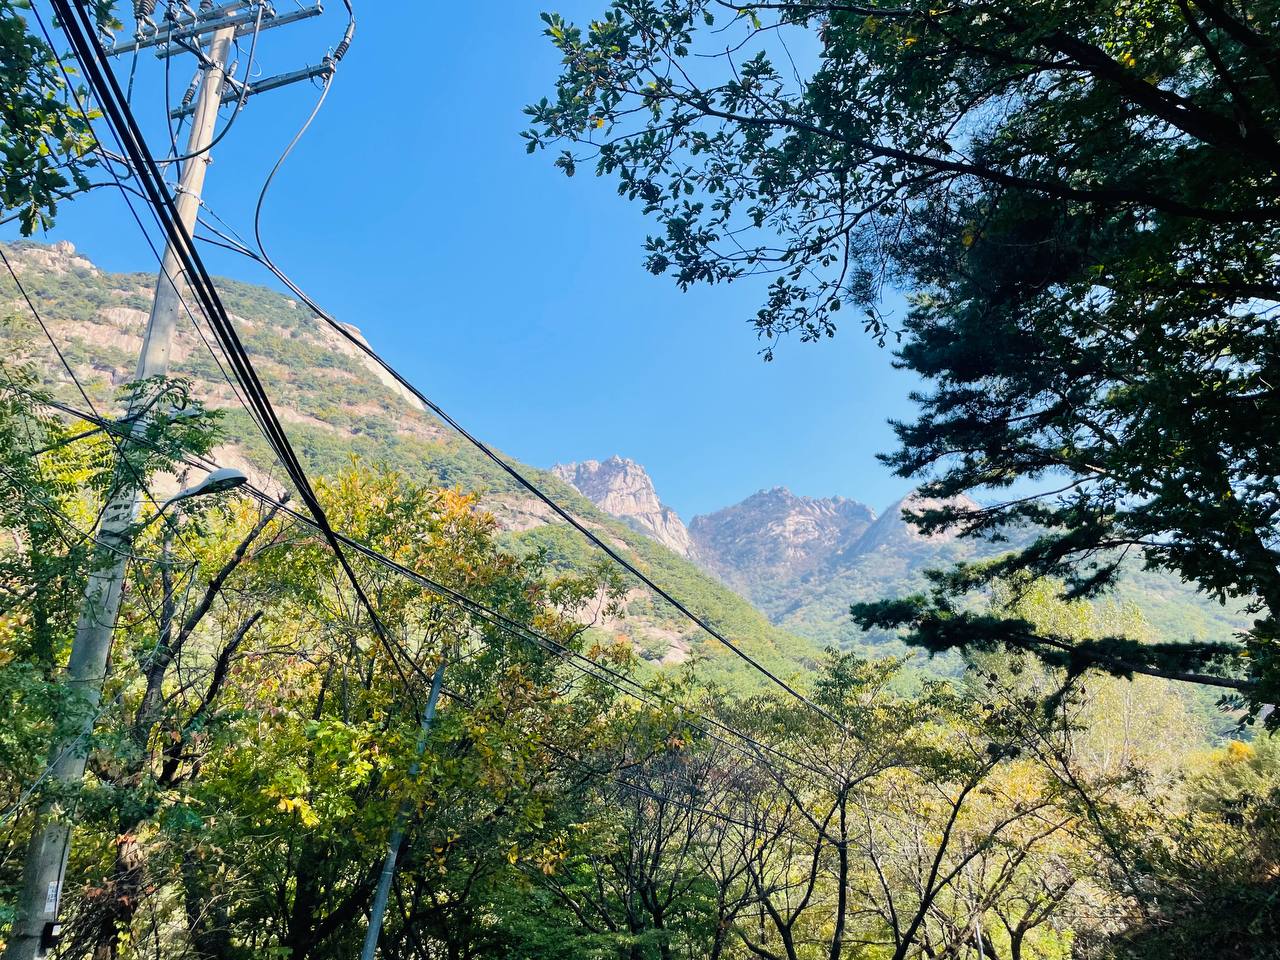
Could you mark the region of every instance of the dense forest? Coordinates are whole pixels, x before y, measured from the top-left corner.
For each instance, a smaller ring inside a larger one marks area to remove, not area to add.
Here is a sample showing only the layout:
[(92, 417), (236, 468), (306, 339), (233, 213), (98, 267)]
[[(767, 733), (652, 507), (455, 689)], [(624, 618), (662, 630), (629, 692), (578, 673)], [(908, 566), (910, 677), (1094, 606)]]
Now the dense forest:
[[(911, 522), (995, 545), (928, 574), (916, 592), (850, 603), (850, 622), (900, 639), (900, 657), (800, 648), (729, 591), (594, 513), (588, 526), (503, 524), (513, 505), (427, 423), (414, 446), (373, 434), (338, 451), (333, 432), (286, 480), (266, 456), (293, 451), (260, 406), (230, 413), (189, 376), (81, 382), (93, 338), (63, 354), (58, 323), (111, 285), (30, 271), (4, 254), (5, 351), (0, 370), (0, 930), (7, 957), (345, 959), (382, 923), (377, 955), (398, 960), (513, 957), (531, 960), (1178, 960), (1280, 956), (1280, 473), (1276, 262), (1280, 255), (1280, 9), (1274, 1), (853, 3), (617, 0), (586, 26), (546, 13), (545, 34), (562, 67), (553, 95), (527, 108), (529, 153), (554, 146), (563, 173), (593, 168), (656, 223), (644, 264), (681, 284), (756, 283), (765, 356), (783, 337), (822, 342), (845, 316), (924, 383), (884, 462), (933, 498)], [(91, 112), (27, 3), (0, 0), (0, 208), (27, 235), (47, 229), (102, 163), (146, 173), (99, 147)], [(1180, 582), (1247, 618), (1230, 639), (1178, 638), (1114, 595), (1128, 563)], [(320, 368), (343, 368), (353, 383), (310, 423), (358, 430), (366, 393), (352, 360), (303, 343), (303, 368), (278, 375), (287, 400)], [(679, 663), (657, 664), (626, 625), (628, 615), (665, 628), (675, 609), (713, 637)], [(50, 837), (61, 838), (41, 918), (29, 906)], [(57, 4), (106, 32), (119, 27), (111, 3)], [(122, 569), (112, 621), (98, 625), (95, 586)], [(106, 671), (84, 673), (83, 637), (106, 629)], [(890, 286), (912, 293), (904, 319), (877, 309)], [(946, 654), (948, 671), (916, 670), (924, 654)], [(61, 17), (88, 76), (87, 41)], [(247, 471), (219, 468), (233, 438)], [(270, 364), (272, 342), (259, 330), (254, 360)], [(186, 269), (190, 295), (216, 285)]]
[[(633, 685), (638, 658), (628, 643), (587, 643), (585, 630), (617, 596), (618, 586), (601, 577), (551, 575), (541, 553), (512, 556), (497, 545), (495, 524), (462, 492), (420, 487), (394, 472), (357, 462), (320, 487), (331, 517), (360, 542), (535, 629), (526, 636), (499, 629), (369, 561), (358, 570), (396, 644), (382, 646), (318, 533), (271, 505), (233, 494), (142, 523), (83, 790), (48, 799), (78, 826), (71, 870), (76, 888), (61, 948), (72, 956), (348, 956), (357, 949), (389, 829), (400, 817), (408, 827), (382, 951), (396, 957), (807, 957), (816, 956), (1198, 957), (1210, 941), (1226, 956), (1268, 956), (1274, 945), (1280, 744), (1269, 735), (1214, 744), (1207, 722), (1170, 681), (1087, 676), (1073, 687), (1025, 653), (974, 655), (963, 678), (900, 688), (901, 661), (828, 654), (805, 683), (824, 716), (780, 693), (728, 698), (687, 671)], [(39, 390), (10, 363), (2, 411), (6, 607), (3, 665), (4, 884), (15, 888), (53, 722), (75, 723), (74, 696), (57, 682), (91, 551), (88, 529), (112, 473), (113, 439), (41, 412)], [(1143, 639), (1149, 628), (1123, 606), (1062, 601), (1043, 583), (993, 593), (991, 609), (1082, 640), (1100, 632)], [(444, 665), (444, 699), (429, 737), (420, 733), (420, 712), (439, 665)], [(150, 449), (137, 469), (182, 471), (177, 450)], [(199, 449), (209, 425), (184, 416), (185, 441)]]

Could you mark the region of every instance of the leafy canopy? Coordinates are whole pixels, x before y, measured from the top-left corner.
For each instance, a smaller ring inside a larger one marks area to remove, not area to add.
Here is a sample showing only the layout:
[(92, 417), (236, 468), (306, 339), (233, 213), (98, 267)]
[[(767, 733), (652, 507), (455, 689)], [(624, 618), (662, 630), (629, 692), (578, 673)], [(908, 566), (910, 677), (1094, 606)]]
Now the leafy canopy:
[[(862, 624), (906, 626), (930, 649), (1010, 643), (1034, 649), (1076, 669), (1091, 665), (1220, 683), (1258, 706), (1276, 699), (1280, 564), (1275, 444), (1277, 347), (1272, 324), (1280, 289), (1274, 274), (1280, 247), (1280, 53), (1276, 2), (1241, 4), (1208, 0), (1124, 4), (1020, 0), (951, 4), (616, 0), (601, 19), (583, 28), (549, 15), (546, 31), (564, 58), (555, 97), (530, 107), (529, 149), (565, 145), (558, 163), (568, 174), (588, 160), (654, 217), (660, 229), (646, 241), (647, 267), (683, 285), (765, 278), (767, 286), (754, 322), (768, 346), (792, 331), (809, 340), (833, 335), (839, 309), (861, 307), (871, 332), (900, 343), (899, 362), (927, 379), (918, 420), (897, 425), (901, 448), (887, 459), (903, 476), (926, 478), (925, 493), (946, 499), (967, 491), (1006, 498), (978, 511), (952, 503), (921, 518), (926, 529), (957, 524), (970, 534), (998, 534), (1011, 525), (1031, 525), (1036, 537), (1000, 561), (937, 576), (931, 595), (855, 609)], [(1074, 595), (1087, 596), (1109, 587), (1126, 555), (1177, 573), (1220, 600), (1244, 603), (1259, 617), (1241, 646), (1144, 645), (1098, 636), (1088, 643), (1046, 636), (1016, 619), (963, 613), (963, 594), (1021, 572), (1063, 578)], [(900, 324), (876, 310), (885, 284), (913, 291), (912, 307)]]
[[(97, 144), (89, 124), (96, 114), (87, 108), (87, 93), (69, 89), (70, 68), (64, 75), (54, 51), (21, 11), (31, 5), (23, 0), (0, 0), (0, 219), (18, 218), (23, 236), (51, 226), (59, 200), (90, 187), (85, 171), (98, 161), (91, 155)], [(96, 0), (90, 5), (99, 25), (112, 25), (111, 0)]]

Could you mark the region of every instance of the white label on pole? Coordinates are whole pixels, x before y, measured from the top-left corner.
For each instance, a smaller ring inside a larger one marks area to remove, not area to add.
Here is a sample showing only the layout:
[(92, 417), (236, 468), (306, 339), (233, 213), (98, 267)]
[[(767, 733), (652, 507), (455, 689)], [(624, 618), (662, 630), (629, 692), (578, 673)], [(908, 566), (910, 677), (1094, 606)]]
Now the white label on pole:
[(49, 881), (44, 911), (46, 916), (51, 917), (56, 915), (60, 889), (60, 881)]

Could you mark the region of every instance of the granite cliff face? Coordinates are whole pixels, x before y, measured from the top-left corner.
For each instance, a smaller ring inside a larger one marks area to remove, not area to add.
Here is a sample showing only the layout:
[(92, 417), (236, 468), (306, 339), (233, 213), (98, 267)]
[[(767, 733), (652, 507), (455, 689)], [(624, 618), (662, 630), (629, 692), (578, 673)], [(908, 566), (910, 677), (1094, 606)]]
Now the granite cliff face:
[(707, 515), (693, 518), (687, 529), (673, 510), (662, 503), (644, 467), (616, 455), (607, 460), (556, 465), (552, 472), (609, 514), (694, 563), (757, 605), (773, 622), (822, 643), (863, 645), (868, 638), (852, 625), (847, 608), (852, 601), (899, 595), (922, 586), (922, 570), (972, 555), (976, 545), (947, 531), (925, 536), (903, 518), (903, 511), (938, 505), (909, 495), (879, 514), (863, 503), (842, 497), (818, 498), (799, 496), (782, 487), (759, 491), (739, 503)]
[(820, 499), (797, 496), (783, 486), (754, 494), (739, 503), (716, 512), (694, 518), (689, 527), (697, 558), (705, 567), (729, 583), (745, 590), (757, 579), (794, 580), (818, 570), (831, 556), (850, 549), (877, 518), (873, 510), (859, 501), (838, 497)]
[(653, 482), (643, 467), (631, 460), (614, 456), (604, 461), (589, 460), (580, 462), (554, 465), (552, 472), (585, 496), (601, 509), (655, 540), (683, 557), (691, 557), (693, 545), (688, 531), (676, 512), (659, 501)]

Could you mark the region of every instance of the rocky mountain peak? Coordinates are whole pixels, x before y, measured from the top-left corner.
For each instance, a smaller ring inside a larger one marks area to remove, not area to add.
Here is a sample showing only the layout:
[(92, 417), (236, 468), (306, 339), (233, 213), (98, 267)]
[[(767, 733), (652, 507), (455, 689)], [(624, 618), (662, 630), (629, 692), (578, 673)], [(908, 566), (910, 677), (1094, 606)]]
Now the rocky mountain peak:
[(751, 571), (752, 579), (762, 576), (792, 578), (805, 575), (820, 566), (826, 559), (854, 544), (877, 518), (873, 510), (862, 503), (841, 497), (817, 498), (799, 496), (782, 486), (754, 493), (738, 504), (692, 520), (690, 530), (698, 557), (728, 582), (736, 582), (745, 571)]
[(922, 497), (917, 492), (912, 492), (887, 508), (877, 521), (868, 528), (855, 546), (858, 553), (867, 553), (878, 550), (903, 551), (924, 548), (933, 548), (956, 540), (959, 534), (954, 530), (946, 530), (925, 534), (904, 518), (904, 512), (917, 513), (947, 505), (954, 505), (966, 510), (977, 510), (979, 506), (976, 501), (964, 496), (948, 501)]
[(643, 466), (633, 461), (615, 455), (603, 461), (593, 460), (554, 465), (552, 472), (585, 496), (601, 509), (684, 557), (691, 556), (693, 546), (688, 530), (676, 512), (660, 502), (653, 483)]
[(50, 245), (39, 244), (32, 241), (20, 241), (10, 246), (10, 252), (14, 254), (15, 267), (21, 274), (23, 266), (32, 266), (58, 274), (80, 271), (95, 275), (100, 272), (96, 266), (78, 252), (73, 244), (66, 240), (60, 240)]

